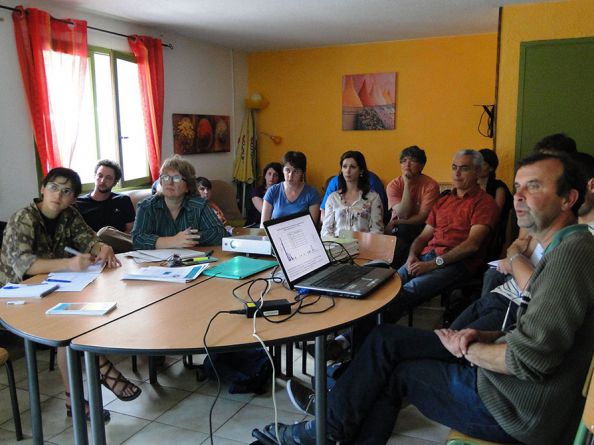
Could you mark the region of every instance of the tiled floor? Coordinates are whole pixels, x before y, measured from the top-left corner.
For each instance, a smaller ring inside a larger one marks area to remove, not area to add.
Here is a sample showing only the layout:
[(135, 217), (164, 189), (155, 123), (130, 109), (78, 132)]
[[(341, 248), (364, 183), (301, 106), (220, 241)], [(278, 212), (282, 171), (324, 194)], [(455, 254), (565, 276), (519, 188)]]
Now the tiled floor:
[[(107, 443), (112, 444), (209, 444), (209, 427), (208, 416), (216, 391), (216, 384), (209, 382), (197, 382), (194, 371), (185, 369), (179, 356), (168, 357), (158, 375), (159, 385), (151, 385), (148, 381), (148, 368), (146, 360), (139, 358), (138, 373), (132, 373), (130, 358), (119, 356), (112, 358), (122, 372), (141, 386), (143, 394), (133, 402), (121, 402), (103, 388), (104, 407), (111, 411), (111, 420), (106, 426)], [(223, 445), (252, 443), (251, 430), (275, 420), (271, 391), (261, 396), (245, 395), (230, 395), (224, 387), (212, 417), (215, 444)], [(39, 377), (42, 406), (43, 428), (46, 444), (73, 444), (73, 437), (70, 418), (65, 415), (63, 386), (58, 371), (49, 371), (48, 351), (40, 351), (38, 355)], [(402, 410), (390, 444), (415, 445), (432, 445), (445, 443), (449, 429), (425, 418), (411, 405)], [(0, 371), (0, 444), (16, 443), (5, 371)], [(24, 358), (17, 358), (14, 363), (25, 441), (18, 444), (31, 443), (27, 384)], [(277, 379), (276, 400), (279, 422), (290, 423), (301, 420), (305, 417), (293, 408), (286, 394), (284, 381)], [(441, 311), (435, 303), (430, 307), (415, 310), (415, 325), (433, 328), (440, 323)], [(301, 375), (301, 351), (296, 349), (294, 370), (296, 377), (309, 381), (308, 377)], [(309, 372), (313, 371), (313, 361), (309, 359)], [(13, 357), (18, 356), (19, 352), (17, 344)], [(203, 358), (195, 356), (195, 362), (200, 363)]]

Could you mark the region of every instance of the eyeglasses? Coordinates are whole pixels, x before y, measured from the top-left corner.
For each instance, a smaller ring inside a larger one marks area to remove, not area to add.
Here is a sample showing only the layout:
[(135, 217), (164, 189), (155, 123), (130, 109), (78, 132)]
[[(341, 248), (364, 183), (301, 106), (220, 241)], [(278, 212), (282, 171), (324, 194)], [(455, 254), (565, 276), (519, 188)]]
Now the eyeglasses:
[(178, 182), (179, 184), (182, 180), (185, 181), (185, 179), (180, 175), (170, 175), (164, 174), (160, 176), (160, 178), (162, 181), (163, 182), (169, 182), (170, 180), (177, 184)]
[(49, 182), (45, 185), (45, 189), (51, 192), (60, 192), (62, 196), (68, 197), (73, 196), (74, 192), (71, 188), (62, 186), (53, 182)]

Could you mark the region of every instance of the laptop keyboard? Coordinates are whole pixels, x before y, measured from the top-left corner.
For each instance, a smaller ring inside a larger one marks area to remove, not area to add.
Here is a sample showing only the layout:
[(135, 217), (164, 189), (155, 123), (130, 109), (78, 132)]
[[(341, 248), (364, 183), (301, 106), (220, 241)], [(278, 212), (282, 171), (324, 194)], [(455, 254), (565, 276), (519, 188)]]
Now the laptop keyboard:
[(317, 287), (322, 287), (343, 288), (353, 281), (365, 275), (370, 272), (371, 269), (355, 265), (345, 265), (337, 270), (310, 285)]

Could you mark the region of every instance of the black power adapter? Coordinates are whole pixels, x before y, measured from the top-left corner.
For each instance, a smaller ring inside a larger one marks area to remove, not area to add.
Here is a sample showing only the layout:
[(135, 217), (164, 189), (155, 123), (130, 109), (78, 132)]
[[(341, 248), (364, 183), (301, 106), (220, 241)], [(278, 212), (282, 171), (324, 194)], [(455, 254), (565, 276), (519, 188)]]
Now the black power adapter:
[(246, 316), (249, 318), (253, 317), (254, 313), (258, 311), (256, 317), (266, 316), (285, 315), (291, 313), (291, 303), (286, 299), (279, 299), (275, 300), (264, 301), (260, 310), (258, 310), (260, 307), (260, 303), (246, 302)]

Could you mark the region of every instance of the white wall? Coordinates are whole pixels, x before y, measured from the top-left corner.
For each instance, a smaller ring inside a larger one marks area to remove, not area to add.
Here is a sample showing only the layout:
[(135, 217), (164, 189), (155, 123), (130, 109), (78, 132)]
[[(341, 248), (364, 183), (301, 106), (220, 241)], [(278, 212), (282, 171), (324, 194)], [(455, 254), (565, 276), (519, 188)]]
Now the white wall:
[[(232, 134), (231, 153), (204, 154), (187, 156), (199, 174), (210, 178), (231, 181), (234, 149), (243, 116), (243, 100), (247, 95), (247, 67), (245, 55), (190, 39), (174, 33), (139, 27), (116, 20), (92, 15), (74, 10), (55, 7), (44, 1), (28, 1), (2, 0), (2, 4), (8, 6), (22, 5), (43, 9), (55, 17), (85, 19), (89, 25), (125, 34), (139, 33), (161, 38), (163, 42), (173, 43), (175, 50), (164, 48), (165, 98), (163, 132), (163, 159), (173, 154), (172, 113), (218, 114), (230, 116)], [(28, 204), (38, 191), (32, 133), (15, 48), (11, 11), (0, 10), (0, 41), (0, 220), (6, 220), (16, 210)], [(130, 52), (125, 38), (88, 30), (88, 44)]]

